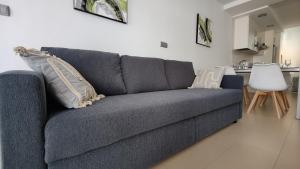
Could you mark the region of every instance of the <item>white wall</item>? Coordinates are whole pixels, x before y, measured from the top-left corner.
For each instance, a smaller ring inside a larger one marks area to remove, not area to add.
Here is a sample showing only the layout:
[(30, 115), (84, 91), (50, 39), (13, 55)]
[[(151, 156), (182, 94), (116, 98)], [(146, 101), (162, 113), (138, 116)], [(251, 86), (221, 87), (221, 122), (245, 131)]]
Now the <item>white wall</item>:
[[(294, 66), (300, 66), (300, 26), (298, 27), (294, 27), (286, 29), (283, 31), (281, 39), (281, 53), (283, 62), (284, 64), (285, 59), (291, 59), (293, 67)], [(299, 91), (298, 93), (298, 101), (297, 118), (300, 119), (300, 93)], [(299, 84), (299, 90), (300, 92), (300, 82)], [(298, 74), (294, 75), (297, 76), (298, 76)]]
[[(0, 72), (11, 69), (24, 69), (26, 67), (21, 59), (14, 55), (12, 48), (19, 45), (32, 48), (39, 48), (42, 46), (52, 46), (73, 48), (90, 49), (149, 57), (158, 57), (166, 59), (173, 59), (187, 61), (193, 61), (195, 68), (206, 67), (229, 64), (231, 63), (232, 36), (231, 26), (232, 27), (231, 18), (223, 10), (222, 6), (215, 0), (190, 0), (186, 1), (180, 0), (129, 0), (129, 24), (123, 24), (74, 10), (72, 0), (0, 0), (0, 3), (6, 4), (10, 6), (12, 11), (12, 16), (8, 17), (0, 16)], [(210, 18), (213, 22), (213, 44), (211, 49), (195, 44), (196, 28), (196, 14), (199, 13)], [(165, 41), (169, 43), (169, 49), (160, 48), (160, 41)]]
[(289, 28), (284, 30), (282, 34), (281, 47), (281, 53), (283, 57), (283, 64), (285, 59), (291, 59), (292, 63), (292, 65), (296, 66), (300, 66), (300, 27), (292, 27), (294, 28)]

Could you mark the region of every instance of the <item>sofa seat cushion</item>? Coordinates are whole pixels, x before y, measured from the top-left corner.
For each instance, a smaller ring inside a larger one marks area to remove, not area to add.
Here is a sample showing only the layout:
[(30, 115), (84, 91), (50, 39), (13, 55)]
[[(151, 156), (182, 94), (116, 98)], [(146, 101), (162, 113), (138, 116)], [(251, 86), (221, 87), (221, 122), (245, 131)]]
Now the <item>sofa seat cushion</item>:
[(241, 90), (233, 89), (226, 89), (222, 90), (212, 89), (184, 89), (180, 90), (174, 90), (125, 95), (115, 96), (111, 96), (97, 102), (93, 105), (83, 109), (77, 109), (57, 111), (48, 121), (45, 128), (45, 159), (47, 163), (65, 158), (75, 156), (101, 147), (106, 146), (121, 140), (141, 133), (194, 117), (198, 115), (230, 105), (241, 102), (242, 96)]

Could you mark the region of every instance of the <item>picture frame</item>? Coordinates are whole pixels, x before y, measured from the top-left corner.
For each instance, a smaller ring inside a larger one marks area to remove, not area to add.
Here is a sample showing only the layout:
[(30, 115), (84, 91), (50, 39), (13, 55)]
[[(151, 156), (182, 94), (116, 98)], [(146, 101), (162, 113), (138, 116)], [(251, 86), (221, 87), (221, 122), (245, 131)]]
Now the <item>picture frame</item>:
[(212, 23), (210, 19), (208, 18), (203, 18), (199, 15), (201, 14), (197, 14), (197, 18), (196, 35), (196, 43), (203, 46), (207, 47), (211, 47), (211, 45), (213, 41), (212, 27)]
[(76, 10), (105, 18), (111, 20), (126, 24), (128, 23), (128, 0), (73, 0), (73, 8)]

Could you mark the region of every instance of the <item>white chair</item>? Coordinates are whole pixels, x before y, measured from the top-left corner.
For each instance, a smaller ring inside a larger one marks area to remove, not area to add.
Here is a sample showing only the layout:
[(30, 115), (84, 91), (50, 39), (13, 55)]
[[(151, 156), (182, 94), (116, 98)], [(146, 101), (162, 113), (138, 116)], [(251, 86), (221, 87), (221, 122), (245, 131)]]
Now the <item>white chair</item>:
[(250, 98), (249, 89), (248, 91), (249, 76), (248, 74), (244, 74), (243, 76), (244, 80), (243, 89), (244, 96), (242, 97), (244, 97), (244, 101), (245, 105), (249, 105), (251, 99)]
[[(250, 101), (250, 98), (248, 88), (248, 82), (247, 77), (246, 79), (244, 75), (243, 95), (243, 100), (245, 105), (248, 105)], [(215, 66), (218, 68), (224, 68), (225, 70), (224, 76), (225, 75), (237, 75), (233, 67), (231, 66)]]
[(287, 105), (286, 107), (283, 91), (287, 90), (288, 87), (284, 78), (281, 70), (279, 65), (277, 64), (257, 64), (253, 66), (252, 71), (250, 76), (249, 85), (252, 88), (256, 90), (256, 92), (254, 96), (248, 109), (247, 113), (251, 113), (252, 110), (256, 105), (260, 97), (262, 101), (261, 104), (263, 104), (269, 95), (271, 95), (275, 106), (278, 118), (280, 119), (285, 112), (287, 112)]

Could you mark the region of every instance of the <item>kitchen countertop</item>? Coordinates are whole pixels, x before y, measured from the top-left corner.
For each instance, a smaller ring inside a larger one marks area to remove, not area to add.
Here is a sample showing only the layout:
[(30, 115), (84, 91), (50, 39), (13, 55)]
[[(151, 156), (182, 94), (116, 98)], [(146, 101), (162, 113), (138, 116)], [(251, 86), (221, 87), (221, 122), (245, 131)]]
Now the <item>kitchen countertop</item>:
[[(281, 68), (282, 72), (300, 72), (300, 67), (288, 67), (286, 68)], [(251, 73), (252, 68), (247, 68), (249, 69), (235, 69), (235, 72), (238, 73)]]

